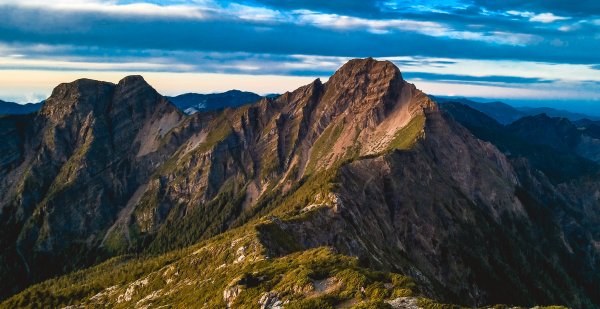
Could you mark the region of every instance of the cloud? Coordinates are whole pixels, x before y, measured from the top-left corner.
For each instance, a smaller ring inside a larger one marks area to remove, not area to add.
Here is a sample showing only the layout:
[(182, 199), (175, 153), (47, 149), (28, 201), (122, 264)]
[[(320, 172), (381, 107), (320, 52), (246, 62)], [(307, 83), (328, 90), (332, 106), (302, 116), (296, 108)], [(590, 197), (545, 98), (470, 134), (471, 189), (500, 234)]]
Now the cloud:
[[(402, 67), (402, 64), (406, 57), (390, 57), (385, 59), (398, 63), (403, 72), (412, 72), (453, 75), (461, 75), (484, 79), (489, 78), (504, 78), (506, 82), (510, 77), (515, 83), (519, 78), (523, 80), (528, 79), (532, 80), (545, 81), (549, 80), (571, 82), (600, 81), (600, 72), (587, 65), (576, 64), (546, 63), (527, 61), (499, 60), (450, 59), (440, 58), (426, 58), (424, 62), (419, 63), (419, 58), (411, 58), (417, 61), (414, 65)], [(434, 66), (429, 63), (439, 63)], [(449, 63), (444, 63), (447, 59)]]
[[(6, 24), (22, 29), (46, 31), (48, 27), (71, 28), (75, 31), (84, 32), (94, 32), (93, 28), (87, 24), (88, 18), (106, 20), (128, 18), (135, 22), (148, 22), (148, 19), (166, 19), (180, 22), (187, 19), (195, 22), (221, 20), (225, 22), (235, 22), (239, 20), (265, 23), (269, 25), (284, 23), (295, 25), (344, 30), (365, 30), (374, 34), (385, 34), (395, 31), (412, 32), (427, 36), (478, 41), (497, 44), (516, 45), (524, 45), (541, 40), (537, 35), (521, 33), (508, 34), (504, 31), (477, 31), (457, 29), (450, 25), (438, 22), (414, 20), (404, 18), (388, 19), (372, 19), (340, 14), (326, 13), (302, 9), (285, 12), (265, 7), (252, 6), (233, 3), (222, 4), (214, 2), (205, 1), (202, 6), (173, 4), (169, 5), (159, 5), (152, 3), (136, 3), (118, 4), (111, 1), (89, 0), (80, 0), (73, 3), (62, 0), (47, 2), (38, 0), (23, 2), (0, 0), (0, 5), (6, 5)], [(31, 18), (36, 18), (36, 23), (30, 23)], [(62, 18), (56, 18), (58, 14)]]
[(554, 0), (550, 1), (546, 0), (530, 0), (526, 1), (520, 0), (505, 0), (501, 1), (493, 0), (472, 0), (471, 3), (475, 6), (480, 7), (484, 7), (491, 10), (505, 11), (508, 10), (525, 11), (536, 12), (551, 12), (568, 16), (585, 16), (600, 15), (600, 7), (597, 0), (580, 0), (575, 2), (571, 0)]
[[(0, 45), (0, 46), (0, 70), (19, 69), (29, 70), (96, 71), (179, 72), (191, 73), (195, 72), (233, 74), (239, 74), (313, 76), (327, 76), (353, 57), (349, 56), (332, 56), (301, 54), (286, 54), (210, 51), (149, 49), (141, 50), (134, 48), (128, 49), (96, 48), (91, 50), (76, 46), (61, 45), (56, 46)], [(437, 76), (463, 76), (458, 80), (469, 81), (497, 82), (524, 83), (539, 82), (551, 80), (576, 81), (600, 81), (600, 72), (595, 65), (576, 64), (546, 63), (530, 61), (508, 60), (478, 60), (474, 59), (399, 55), (379, 58), (392, 61), (398, 65), (403, 73), (419, 73), (422, 78), (426, 72), (433, 80)], [(22, 56), (1, 56), (4, 51)]]
[(488, 76), (475, 76), (451, 74), (441, 74), (418, 72), (406, 72), (403, 74), (405, 79), (410, 80), (415, 79), (432, 81), (451, 82), (463, 84), (467, 83), (470, 84), (476, 84), (500, 86), (510, 85), (514, 88), (514, 84), (538, 84), (542, 83), (545, 84), (554, 82), (554, 80), (511, 76), (496, 76), (492, 75)]
[(531, 18), (536, 15), (533, 12), (510, 10), (505, 12), (510, 15), (523, 17), (527, 18)]
[(47, 60), (41, 59), (27, 59), (24, 57), (20, 56), (18, 57), (0, 57), (0, 68), (5, 69), (21, 69), (25, 70), (34, 69), (63, 70), (77, 70), (100, 71), (133, 71), (137, 70), (150, 71), (188, 71), (194, 69), (193, 65), (169, 63), (161, 63), (160, 59), (142, 59), (138, 62), (94, 62), (73, 60), (75, 61), (51, 59)]
[(600, 62), (598, 32), (600, 25), (596, 1), (556, 1), (426, 0), (336, 1), (306, 0), (199, 0), (191, 1), (169, 0), (84, 0), (28, 1), (0, 0), (0, 70), (40, 70), (58, 72), (124, 72), (183, 74), (240, 74), (312, 77), (327, 76), (350, 58), (371, 56), (395, 61), (408, 76), (440, 85), (470, 86), (511, 87), (538, 85), (594, 90), (598, 84), (583, 84), (583, 81), (599, 81), (597, 66)]
[(113, 1), (91, 0), (76, 0), (72, 1), (62, 0), (45, 1), (39, 0), (16, 1), (8, 0), (0, 0), (0, 6), (25, 9), (43, 10), (52, 13), (66, 14), (69, 13), (97, 13), (123, 17), (136, 16), (152, 18), (153, 17), (187, 18), (192, 19), (204, 19), (208, 17), (207, 9), (196, 6), (178, 4), (163, 6), (151, 3), (138, 2), (123, 4), (119, 4)]
[(540, 40), (540, 38), (534, 35), (519, 33), (511, 33), (499, 31), (481, 32), (456, 30), (442, 23), (427, 21), (420, 21), (405, 19), (387, 19), (381, 20), (360, 18), (349, 16), (333, 14), (326, 14), (304, 10), (293, 11), (298, 15), (298, 23), (312, 25), (319, 27), (338, 29), (366, 29), (371, 32), (377, 34), (385, 34), (394, 31), (406, 31), (415, 32), (423, 35), (435, 37), (446, 37), (454, 39), (480, 41), (490, 43), (513, 45), (523, 45)]
[(571, 18), (567, 17), (557, 16), (551, 13), (541, 13), (543, 14), (539, 14), (532, 16), (529, 20), (531, 21), (545, 23), (550, 23), (561, 20), (566, 20)]

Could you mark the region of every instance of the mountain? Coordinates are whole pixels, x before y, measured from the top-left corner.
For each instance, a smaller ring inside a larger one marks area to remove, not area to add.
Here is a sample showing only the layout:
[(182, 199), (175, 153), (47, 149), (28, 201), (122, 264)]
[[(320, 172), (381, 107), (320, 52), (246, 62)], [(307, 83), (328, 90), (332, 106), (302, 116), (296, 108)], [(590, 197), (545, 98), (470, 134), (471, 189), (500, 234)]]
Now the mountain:
[(524, 139), (529, 140), (533, 143), (540, 144), (544, 144), (552, 147), (558, 150), (564, 150), (573, 149), (579, 141), (581, 134), (576, 126), (567, 119), (561, 118), (551, 117), (546, 114), (539, 114), (535, 116), (528, 116), (520, 119), (512, 123), (508, 126), (510, 130)]
[(598, 170), (600, 144), (595, 136), (589, 134), (589, 132), (578, 127), (565, 118), (550, 117), (544, 114), (524, 117), (507, 126), (502, 125), (490, 117), (466, 105), (454, 101), (440, 106), (443, 110), (481, 139), (491, 142), (510, 157), (518, 158), (524, 157), (537, 169), (541, 171), (553, 182), (558, 184), (573, 178), (594, 175)]
[(40, 109), (43, 103), (44, 102), (38, 103), (32, 103), (22, 104), (7, 102), (0, 100), (0, 115), (15, 115), (32, 113)]
[(137, 75), (122, 79), (117, 85), (83, 79), (56, 87), (39, 112), (27, 118), (0, 118), (1, 126), (10, 133), (5, 135), (10, 142), (1, 159), (0, 181), (0, 217), (3, 224), (0, 239), (3, 278), (0, 289), (5, 294), (19, 289), (29, 283), (103, 259), (95, 248), (103, 241), (100, 233), (112, 223), (121, 206), (165, 157), (154, 149), (160, 146), (158, 139), (184, 119), (181, 113)]
[(600, 163), (600, 141), (598, 138), (598, 128), (593, 124), (585, 128), (579, 128), (574, 124), (565, 118), (551, 117), (545, 114), (541, 114), (534, 116), (527, 116), (509, 125), (508, 128), (522, 139), (528, 141), (532, 144), (537, 145), (544, 145), (550, 147), (560, 152), (574, 153), (584, 158)]
[(597, 121), (600, 120), (600, 117), (593, 116), (585, 114), (577, 113), (572, 112), (564, 110), (551, 108), (547, 107), (519, 107), (518, 109), (525, 113), (527, 115), (531, 115), (546, 114), (551, 117), (566, 118), (572, 121), (576, 121), (581, 119), (592, 118)]
[(594, 138), (600, 139), (600, 121), (593, 121), (589, 119), (585, 118), (587, 119), (582, 119), (573, 123), (582, 131), (583, 135), (584, 134)]
[(600, 121), (595, 121), (587, 118), (583, 118), (572, 122), (579, 127), (583, 127), (591, 125), (595, 125), (600, 126)]
[[(127, 77), (116, 85), (86, 80), (58, 86), (39, 113), (24, 118), (1, 120), (2, 133), (11, 139), (9, 151), (2, 152), (1, 221), (2, 249), (2, 290), (7, 296), (45, 278), (61, 274), (67, 275), (39, 283), (7, 299), (1, 306), (84, 307), (205, 306), (211, 308), (255, 307), (325, 308), (339, 306), (435, 308), (446, 302), (470, 306), (504, 304), (525, 306), (558, 304), (590, 309), (600, 305), (599, 223), (600, 179), (597, 163), (572, 150), (565, 151), (546, 145), (528, 145), (524, 124), (510, 128), (463, 104), (437, 104), (405, 79), (391, 62), (368, 59), (350, 60), (324, 83), (319, 80), (274, 98), (264, 98), (253, 104), (185, 116), (138, 77)], [(552, 138), (578, 149), (559, 128)], [(583, 169), (568, 174), (552, 168), (581, 164)], [(543, 160), (547, 154), (555, 155), (553, 165)]]
[(523, 111), (518, 110), (518, 109), (507, 104), (501, 102), (497, 102), (483, 103), (474, 101), (464, 98), (454, 98), (434, 97), (434, 99), (437, 103), (442, 104), (450, 102), (454, 102), (463, 104), (482, 112), (491, 117), (501, 124), (509, 124), (526, 115)]
[(552, 117), (566, 118), (572, 121), (582, 120), (588, 118), (592, 118), (596, 120), (600, 120), (599, 118), (584, 114), (569, 112), (569, 111), (545, 107), (534, 108), (530, 107), (514, 107), (502, 102), (491, 102), (485, 103), (473, 101), (465, 98), (445, 97), (436, 97), (434, 99), (437, 103), (442, 104), (450, 102), (459, 103), (466, 105), (486, 114), (502, 124), (509, 124), (525, 116), (533, 116), (541, 114), (545, 114)]
[(222, 109), (229, 107), (237, 107), (246, 104), (253, 103), (258, 101), (263, 97), (251, 92), (245, 92), (237, 90), (232, 90), (222, 93), (206, 94), (188, 93), (173, 97), (167, 97), (170, 101), (187, 114), (192, 114), (199, 111), (212, 111)]

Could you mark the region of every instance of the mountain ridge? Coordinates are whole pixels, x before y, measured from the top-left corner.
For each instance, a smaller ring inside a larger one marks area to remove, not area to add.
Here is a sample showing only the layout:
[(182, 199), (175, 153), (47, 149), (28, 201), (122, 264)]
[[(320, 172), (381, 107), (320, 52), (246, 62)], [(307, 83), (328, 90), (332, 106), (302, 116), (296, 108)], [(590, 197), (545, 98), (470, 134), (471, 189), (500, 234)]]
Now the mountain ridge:
[(585, 114), (573, 112), (565, 110), (546, 107), (520, 107), (514, 106), (498, 101), (489, 102), (485, 103), (476, 101), (461, 97), (448, 97), (437, 96), (433, 97), (435, 101), (442, 104), (450, 102), (455, 102), (467, 105), (480, 111), (490, 116), (502, 124), (509, 124), (523, 117), (529, 116), (533, 116), (541, 114), (547, 114), (552, 117), (566, 118), (573, 121), (583, 120), (587, 118), (591, 118), (595, 120), (600, 120), (600, 118)]
[(14, 115), (27, 114), (32, 113), (40, 109), (43, 102), (37, 103), (31, 103), (21, 104), (10, 102), (0, 100), (0, 115)]
[[(200, 290), (205, 303), (220, 307), (264, 303), (263, 297), (292, 302), (310, 301), (309, 294), (332, 306), (347, 302), (388, 301), (401, 296), (420, 295), (470, 306), (498, 303), (525, 305), (557, 303), (578, 307), (593, 306), (598, 302), (592, 292), (599, 284), (593, 244), (598, 235), (592, 228), (598, 217), (593, 193), (599, 182), (591, 177), (584, 187), (568, 182), (552, 184), (542, 171), (529, 165), (532, 155), (512, 158), (496, 140), (486, 139), (464, 121), (458, 121), (405, 79), (393, 63), (366, 58), (348, 61), (325, 84), (319, 80), (274, 98), (265, 98), (251, 105), (185, 116), (139, 77), (127, 77), (116, 85), (98, 82), (78, 90), (77, 85), (58, 86), (50, 101), (31, 123), (38, 123), (18, 138), (16, 121), (6, 123), (8, 135), (15, 139), (15, 154), (0, 159), (13, 158), (6, 179), (29, 179), (18, 170), (54, 170), (42, 173), (51, 185), (31, 183), (29, 188), (51, 188), (49, 196), (35, 196), (7, 182), (2, 184), (2, 219), (16, 222), (34, 208), (38, 210), (19, 232), (16, 251), (3, 257), (16, 267), (1, 270), (22, 275), (32, 263), (20, 264), (19, 259), (59, 260), (73, 251), (63, 250), (52, 241), (52, 235), (64, 235), (83, 222), (95, 222), (92, 226), (60, 241), (71, 244), (82, 257), (93, 256), (96, 260), (76, 263), (67, 270), (92, 265), (112, 256), (121, 256), (126, 266), (140, 271), (134, 276), (110, 279), (92, 271), (82, 279), (67, 276), (35, 286), (7, 301), (16, 305), (21, 297), (33, 297), (41, 303), (123, 306), (168, 303), (191, 304), (184, 298)], [(368, 276), (368, 300), (361, 300), (360, 286), (350, 285), (349, 292), (319, 292), (320, 280), (349, 284), (343, 272), (326, 267), (307, 274), (284, 268), (285, 276), (300, 280), (290, 286), (269, 274), (269, 261), (297, 261), (304, 251), (335, 258), (319, 249), (325, 247), (341, 257), (354, 257), (361, 268), (412, 276), (419, 288), (396, 292), (398, 278), (380, 282)], [(52, 185), (77, 183), (86, 184), (76, 188), (83, 199), (59, 203), (63, 189), (54, 191)], [(126, 258), (132, 252), (152, 261), (147, 267)], [(98, 211), (85, 219), (87, 213), (60, 206), (71, 204)], [(474, 114), (463, 119), (482, 125), (490, 121)], [(117, 269), (114, 258), (94, 269)], [(103, 174), (110, 183), (89, 184)], [(104, 161), (97, 151), (104, 151), (116, 160)], [(114, 196), (111, 204), (98, 201), (98, 197)], [(11, 193), (21, 190), (21, 196), (9, 204)], [(207, 270), (203, 274), (184, 265), (196, 265)], [(79, 296), (61, 300), (63, 290)], [(239, 279), (230, 275), (244, 269), (248, 272)], [(584, 222), (576, 220), (583, 211), (589, 216)], [(2, 245), (10, 248), (11, 239), (4, 236)], [(166, 294), (166, 285), (179, 293)], [(35, 298), (35, 291), (43, 292), (44, 298)], [(48, 231), (46, 222), (68, 222), (64, 224), (53, 223)], [(171, 267), (185, 274), (177, 277)], [(46, 284), (63, 286), (57, 291)], [(63, 269), (46, 276), (67, 272)]]

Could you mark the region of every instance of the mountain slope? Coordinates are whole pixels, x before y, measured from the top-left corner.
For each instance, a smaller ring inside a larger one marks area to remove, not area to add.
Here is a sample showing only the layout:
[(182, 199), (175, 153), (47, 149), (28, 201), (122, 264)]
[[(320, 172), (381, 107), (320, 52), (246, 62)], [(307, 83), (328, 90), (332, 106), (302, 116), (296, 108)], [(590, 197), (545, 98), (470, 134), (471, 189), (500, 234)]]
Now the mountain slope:
[[(49, 237), (56, 228), (65, 234), (88, 220), (78, 209), (100, 209), (89, 216), (99, 218), (95, 228), (76, 230), (80, 238), (64, 239), (62, 246), (90, 239), (87, 249), (105, 256), (126, 254), (96, 267), (38, 285), (8, 300), (6, 307), (27, 300), (53, 305), (75, 304), (104, 306), (189, 305), (200, 302), (210, 307), (254, 306), (259, 302), (320, 302), (329, 306), (361, 304), (419, 295), (471, 306), (496, 303), (518, 305), (563, 304), (575, 307), (594, 307), (600, 302), (594, 292), (599, 288), (597, 209), (598, 196), (593, 194), (600, 182), (590, 173), (584, 186), (554, 184), (525, 157), (507, 157), (499, 141), (486, 142), (439, 109), (432, 100), (405, 80), (393, 63), (368, 59), (353, 59), (338, 70), (325, 84), (319, 80), (273, 99), (264, 99), (251, 105), (183, 117), (153, 91), (125, 92), (140, 78), (127, 78), (117, 86), (98, 82), (87, 90), (64, 96), (58, 87), (50, 106), (73, 106), (76, 111), (110, 102), (109, 106), (129, 106), (140, 98), (147, 98), (143, 114), (133, 126), (126, 117), (84, 113), (90, 117), (66, 117), (61, 109), (42, 111), (33, 122), (45, 124), (50, 118), (57, 120), (30, 133), (33, 140), (48, 130), (79, 128), (78, 119), (89, 119), (90, 123), (124, 123), (118, 130), (99, 130), (90, 132), (128, 132), (119, 145), (134, 145), (133, 149), (121, 152), (124, 164), (104, 164), (102, 159), (90, 155), (69, 155), (74, 165), (64, 179), (57, 171), (53, 177), (63, 183), (79, 183), (79, 175), (90, 172), (98, 164), (108, 171), (113, 184), (99, 183), (77, 187), (86, 194), (69, 194), (64, 205), (54, 194), (37, 199), (32, 190), (20, 192), (32, 209), (41, 206), (40, 214), (30, 214), (33, 229), (26, 225), (17, 239), (14, 261), (18, 265), (18, 253), (57, 252), (60, 247)], [(23, 203), (12, 202), (3, 212), (19, 218)], [(53, 148), (45, 166), (62, 162), (59, 149)], [(462, 117), (482, 126), (489, 120), (478, 118), (477, 112)], [(505, 128), (496, 123), (488, 132), (505, 136)], [(43, 212), (50, 207), (61, 220), (55, 221)], [(416, 285), (411, 285), (396, 273), (412, 276)], [(108, 207), (97, 199), (115, 196)], [(37, 166), (34, 159), (24, 159), (23, 166)], [(24, 142), (25, 158), (30, 156), (29, 142)], [(111, 278), (103, 275), (113, 270), (121, 275)], [(96, 139), (79, 138), (94, 147)], [(20, 180), (17, 168), (8, 173)], [(9, 193), (20, 189), (6, 184)], [(41, 137), (43, 150), (50, 142)], [(139, 260), (127, 253), (141, 253)]]

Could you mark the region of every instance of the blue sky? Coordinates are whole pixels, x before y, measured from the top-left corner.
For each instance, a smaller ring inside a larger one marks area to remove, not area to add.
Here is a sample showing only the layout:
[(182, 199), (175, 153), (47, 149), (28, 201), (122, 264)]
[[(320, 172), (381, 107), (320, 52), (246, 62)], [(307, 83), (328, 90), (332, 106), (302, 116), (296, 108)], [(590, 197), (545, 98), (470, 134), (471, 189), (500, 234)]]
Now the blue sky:
[(265, 93), (291, 90), (317, 77), (326, 78), (348, 59), (369, 56), (393, 61), (399, 66), (405, 78), (430, 94), (487, 97), (492, 99), (527, 100), (594, 111), (600, 102), (600, 0), (571, 1), (551, 0), (515, 1), (470, 0), (432, 1), (401, 1), (247, 0), (229, 1), (207, 0), (186, 1), (42, 0), (0, 0), (0, 98), (22, 102), (44, 99), (57, 83), (85, 77), (115, 81), (128, 74), (141, 74), (161, 92), (168, 95), (184, 92), (214, 92), (233, 88)]

